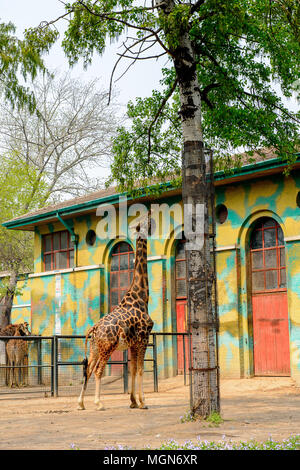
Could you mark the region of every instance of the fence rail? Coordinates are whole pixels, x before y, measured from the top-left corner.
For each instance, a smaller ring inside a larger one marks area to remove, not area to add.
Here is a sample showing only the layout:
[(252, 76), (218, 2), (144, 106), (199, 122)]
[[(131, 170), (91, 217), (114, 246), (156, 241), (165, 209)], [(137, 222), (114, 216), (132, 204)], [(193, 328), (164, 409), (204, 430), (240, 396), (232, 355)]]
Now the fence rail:
[[(82, 360), (84, 356), (84, 335), (56, 335), (52, 336), (0, 336), (0, 396), (21, 393), (43, 393), (47, 396), (69, 395), (78, 393), (74, 388), (81, 388), (82, 378)], [(187, 368), (187, 361), (186, 341), (183, 337), (188, 337), (189, 333), (174, 333), (152, 332), (145, 357), (145, 372), (153, 374), (153, 390), (158, 393), (158, 343), (161, 338), (165, 341), (167, 337), (172, 337), (182, 346), (184, 370), (183, 368), (184, 382), (186, 386)], [(108, 366), (122, 365), (123, 392), (128, 394), (128, 386), (130, 355), (127, 351), (123, 351), (123, 360), (109, 360)], [(13, 352), (19, 354), (18, 358), (8, 354), (8, 342), (12, 348), (12, 339), (14, 343)]]

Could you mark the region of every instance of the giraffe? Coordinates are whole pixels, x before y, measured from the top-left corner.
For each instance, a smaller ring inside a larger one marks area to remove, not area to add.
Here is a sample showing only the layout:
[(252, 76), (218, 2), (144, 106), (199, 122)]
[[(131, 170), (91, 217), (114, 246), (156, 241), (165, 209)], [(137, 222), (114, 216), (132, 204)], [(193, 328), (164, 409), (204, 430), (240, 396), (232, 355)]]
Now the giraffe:
[[(16, 332), (17, 329), (21, 328), (22, 332), (24, 332), (20, 335), (29, 335), (31, 334), (29, 330), (29, 325), (26, 321), (22, 323), (18, 324), (9, 324), (6, 326), (2, 328), (0, 328), (0, 337), (3, 336), (14, 336)], [(6, 384), (8, 384), (8, 376), (10, 369), (6, 369)], [(28, 365), (28, 354), (24, 359), (24, 365)], [(26, 374), (28, 373), (27, 369), (25, 370)]]
[[(10, 387), (12, 387), (14, 383), (19, 387), (18, 371), (20, 373), (22, 380), (22, 384), (25, 385), (28, 377), (28, 371), (26, 366), (28, 365), (28, 346), (26, 341), (18, 339), (12, 339), (7, 342), (6, 349), (8, 360), (8, 365), (10, 366), (8, 369), (7, 382)], [(28, 328), (28, 324), (26, 321), (25, 323), (13, 325), (9, 325), (3, 330), (7, 330), (5, 331), (10, 333), (5, 336), (12, 336), (11, 332), (15, 331), (14, 332), (13, 336), (29, 336), (30, 332)], [(22, 365), (26, 367), (25, 370)]]
[(24, 323), (16, 324), (10, 324), (2, 328), (0, 328), (0, 337), (3, 336), (15, 336), (15, 333), (17, 329), (20, 329), (22, 332), (21, 336), (27, 336), (31, 334), (29, 330), (29, 324), (26, 322), (22, 322)]
[[(83, 360), (84, 371), (84, 381), (78, 401), (78, 409), (84, 410), (84, 396), (90, 376), (93, 372), (96, 380), (95, 401), (98, 410), (104, 409), (100, 399), (100, 392), (101, 378), (106, 364), (113, 351), (130, 349), (131, 355), (130, 365), (131, 379), (130, 408), (147, 409), (144, 398), (143, 387), (144, 358), (150, 334), (154, 323), (148, 314), (149, 289), (148, 284), (147, 257), (148, 216), (141, 218), (136, 228), (137, 235), (136, 240), (136, 249), (134, 270), (131, 284), (127, 292), (117, 307), (103, 317), (92, 327), (87, 331), (85, 342), (85, 355), (86, 357), (87, 342), (90, 335), (90, 355)], [(135, 389), (136, 376), (138, 373), (139, 405), (136, 400)]]

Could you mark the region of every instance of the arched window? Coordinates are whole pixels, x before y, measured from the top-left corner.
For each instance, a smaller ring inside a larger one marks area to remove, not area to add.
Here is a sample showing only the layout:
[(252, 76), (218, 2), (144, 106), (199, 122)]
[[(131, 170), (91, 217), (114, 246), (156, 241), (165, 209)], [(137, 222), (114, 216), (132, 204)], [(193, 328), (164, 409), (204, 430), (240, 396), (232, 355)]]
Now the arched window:
[(134, 267), (134, 252), (131, 246), (126, 242), (120, 242), (114, 246), (111, 255), (110, 282), (110, 308), (111, 310), (119, 304), (123, 297), (126, 293), (131, 283)]
[(268, 218), (262, 218), (256, 225), (252, 233), (250, 242), (252, 277), (252, 292), (264, 292), (268, 291), (286, 289), (286, 274), (285, 251), (283, 231), (278, 223), (274, 219)]
[(176, 299), (186, 299), (187, 295), (186, 271), (186, 265), (185, 244), (186, 240), (184, 239), (178, 242), (176, 247), (175, 256), (175, 271), (176, 293)]

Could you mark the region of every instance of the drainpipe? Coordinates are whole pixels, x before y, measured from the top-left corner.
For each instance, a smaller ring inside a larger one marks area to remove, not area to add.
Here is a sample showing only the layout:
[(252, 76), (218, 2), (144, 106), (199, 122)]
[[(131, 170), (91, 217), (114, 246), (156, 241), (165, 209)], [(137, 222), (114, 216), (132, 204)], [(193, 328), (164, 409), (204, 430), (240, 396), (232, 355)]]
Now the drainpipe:
[(77, 267), (77, 262), (78, 248), (78, 244), (79, 236), (76, 234), (75, 233), (72, 227), (70, 227), (66, 220), (65, 222), (60, 215), (58, 211), (56, 211), (56, 215), (58, 219), (64, 226), (68, 231), (70, 234), (71, 241), (74, 243), (75, 250), (74, 263), (75, 266), (73, 267)]

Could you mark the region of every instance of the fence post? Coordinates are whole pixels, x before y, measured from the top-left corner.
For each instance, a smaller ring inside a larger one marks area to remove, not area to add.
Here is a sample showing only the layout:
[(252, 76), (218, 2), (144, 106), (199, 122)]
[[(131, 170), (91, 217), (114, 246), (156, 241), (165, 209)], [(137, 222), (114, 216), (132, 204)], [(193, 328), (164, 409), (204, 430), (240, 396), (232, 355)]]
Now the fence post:
[(51, 395), (53, 398), (54, 394), (54, 339), (52, 336), (51, 341)]
[(55, 334), (53, 338), (54, 346), (54, 355), (53, 353), (54, 359), (53, 369), (54, 385), (54, 396), (57, 397), (58, 395), (58, 338)]
[(158, 392), (158, 382), (157, 363), (157, 345), (156, 334), (154, 333), (152, 333), (153, 337), (153, 365), (154, 383), (154, 391), (157, 392)]
[(38, 385), (41, 385), (42, 383), (42, 370), (41, 349), (41, 339), (38, 339), (37, 342), (37, 348), (38, 366)]
[(186, 385), (186, 352), (185, 343), (186, 337), (184, 333), (183, 333), (182, 337), (183, 341), (183, 351), (184, 367), (184, 385)]

